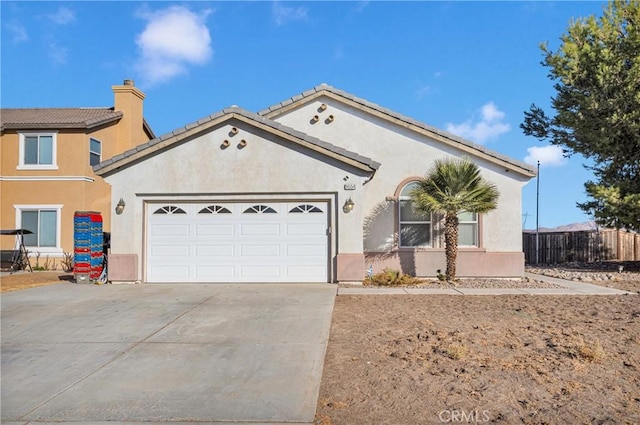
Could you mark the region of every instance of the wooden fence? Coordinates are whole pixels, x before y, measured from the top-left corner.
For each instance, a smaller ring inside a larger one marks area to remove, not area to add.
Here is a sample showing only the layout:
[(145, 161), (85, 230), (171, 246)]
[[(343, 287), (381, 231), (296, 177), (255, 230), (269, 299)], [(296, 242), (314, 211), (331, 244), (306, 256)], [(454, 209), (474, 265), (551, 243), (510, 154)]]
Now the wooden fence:
[[(548, 232), (539, 233), (539, 264), (549, 264), (571, 262), (621, 261), (640, 261), (640, 234), (631, 233), (612, 229), (603, 229), (598, 231)], [(527, 264), (536, 264), (536, 233), (523, 232), (523, 250), (525, 254), (525, 260)]]

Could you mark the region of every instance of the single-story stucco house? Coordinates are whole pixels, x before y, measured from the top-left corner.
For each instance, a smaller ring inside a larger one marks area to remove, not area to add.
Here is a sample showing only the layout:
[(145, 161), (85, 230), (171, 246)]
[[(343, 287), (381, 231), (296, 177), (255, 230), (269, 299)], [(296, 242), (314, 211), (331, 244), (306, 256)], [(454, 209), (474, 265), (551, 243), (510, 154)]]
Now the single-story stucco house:
[(237, 107), (227, 108), (98, 164), (93, 169), (111, 185), (113, 210), (122, 198), (125, 211), (113, 216), (109, 276), (111, 281), (134, 282), (339, 282), (361, 281), (369, 268), (376, 272), (388, 266), (416, 276), (432, 277), (445, 268), (443, 224), (437, 217), (413, 215), (407, 194), (413, 182), (425, 175), (435, 159), (466, 156), (480, 166), (483, 176), (501, 191), (497, 209), (484, 215), (461, 213), (458, 276), (517, 277), (524, 274), (524, 258), (522, 250), (521, 203), (522, 188), (535, 174), (533, 167), (324, 84), (255, 114)]

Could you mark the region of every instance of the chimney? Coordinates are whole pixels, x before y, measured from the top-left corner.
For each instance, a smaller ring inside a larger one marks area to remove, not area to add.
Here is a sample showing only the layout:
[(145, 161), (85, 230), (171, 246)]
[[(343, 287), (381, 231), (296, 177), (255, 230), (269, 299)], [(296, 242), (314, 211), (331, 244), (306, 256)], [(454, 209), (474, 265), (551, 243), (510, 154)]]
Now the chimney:
[(133, 80), (129, 79), (125, 79), (122, 85), (114, 85), (112, 88), (114, 95), (114, 110), (122, 112), (123, 116), (117, 125), (116, 155), (123, 152), (147, 141), (143, 128), (143, 101), (146, 95), (135, 86)]

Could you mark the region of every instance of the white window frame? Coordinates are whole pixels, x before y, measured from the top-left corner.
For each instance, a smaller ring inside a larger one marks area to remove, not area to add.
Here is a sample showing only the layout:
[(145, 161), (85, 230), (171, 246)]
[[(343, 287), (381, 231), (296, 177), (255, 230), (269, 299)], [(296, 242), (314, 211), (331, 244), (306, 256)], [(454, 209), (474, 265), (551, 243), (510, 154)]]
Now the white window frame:
[[(403, 196), (402, 192), (409, 186), (418, 182), (416, 181), (410, 181), (403, 185), (398, 198), (397, 206), (398, 240), (398, 244), (399, 248), (434, 248), (433, 231), (433, 214), (429, 214), (429, 220), (421, 221), (406, 221), (402, 220), (401, 207), (402, 209), (402, 202), (411, 201), (410, 196)], [(402, 239), (402, 225), (416, 224), (429, 225), (429, 245), (404, 245)]]
[(18, 205), (14, 205), (15, 211), (15, 217), (16, 229), (22, 228), (22, 211), (56, 210), (56, 247), (51, 247), (26, 246), (30, 256), (32, 256), (37, 252), (54, 257), (60, 257), (63, 255), (63, 251), (61, 247), (61, 211), (64, 205), (58, 204), (22, 204)]
[[(92, 155), (96, 155), (96, 153), (99, 157), (98, 163), (102, 162), (102, 142), (98, 139), (93, 137), (89, 137), (89, 165), (92, 166), (91, 161)], [(96, 152), (92, 151), (91, 147), (92, 141), (94, 141), (98, 143), (100, 147), (100, 152)]]
[(466, 212), (470, 214), (475, 214), (475, 220), (460, 220), (460, 218), (458, 215), (458, 231), (460, 228), (460, 224), (471, 224), (475, 225), (475, 244), (471, 245), (466, 245), (460, 244), (460, 242), (458, 239), (458, 246), (461, 247), (479, 247), (480, 243), (479, 238), (479, 213), (476, 213)]
[[(19, 153), (18, 170), (58, 170), (57, 159), (57, 131), (41, 131), (35, 132), (19, 132)], [(27, 136), (31, 137), (36, 136), (52, 136), (52, 164), (25, 164), (25, 144)]]

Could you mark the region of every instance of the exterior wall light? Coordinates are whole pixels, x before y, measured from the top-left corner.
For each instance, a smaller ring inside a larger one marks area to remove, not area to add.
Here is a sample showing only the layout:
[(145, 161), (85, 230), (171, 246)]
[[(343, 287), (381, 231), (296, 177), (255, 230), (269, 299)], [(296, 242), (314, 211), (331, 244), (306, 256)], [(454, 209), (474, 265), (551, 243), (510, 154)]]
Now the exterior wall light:
[(350, 213), (353, 209), (355, 205), (354, 201), (353, 201), (350, 196), (345, 202), (345, 203), (343, 206), (343, 211), (346, 213)]
[(239, 144), (238, 145), (238, 146), (240, 149), (245, 147), (247, 145), (247, 141), (243, 139), (244, 140), (241, 140)]
[(327, 119), (326, 118), (326, 123), (330, 123), (334, 121), (334, 119), (335, 119), (333, 115), (329, 115)]
[(117, 215), (121, 215), (124, 211), (126, 204), (122, 197), (121, 197), (116, 206), (115, 211)]
[(231, 137), (232, 136), (238, 133), (238, 129), (235, 127), (233, 127), (230, 132)]
[(319, 112), (321, 112), (327, 109), (327, 105), (323, 103), (323, 105), (322, 103), (318, 109)]
[(224, 140), (221, 145), (221, 148), (224, 149), (228, 147), (229, 147), (230, 143), (228, 140)]
[(314, 123), (318, 122), (319, 118), (319, 117), (320, 116), (316, 115), (312, 117), (311, 122)]

